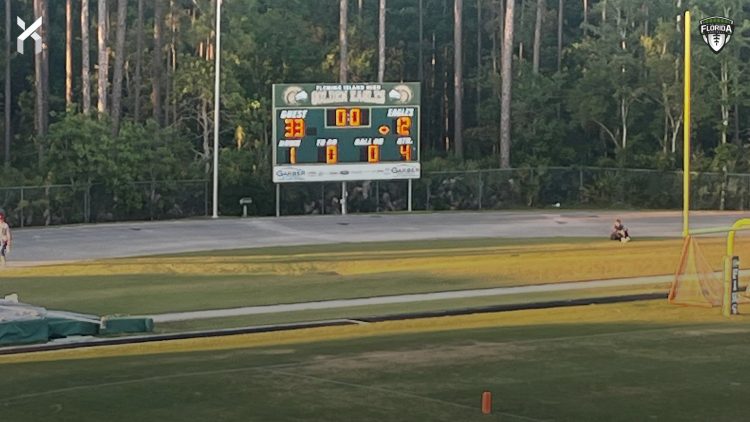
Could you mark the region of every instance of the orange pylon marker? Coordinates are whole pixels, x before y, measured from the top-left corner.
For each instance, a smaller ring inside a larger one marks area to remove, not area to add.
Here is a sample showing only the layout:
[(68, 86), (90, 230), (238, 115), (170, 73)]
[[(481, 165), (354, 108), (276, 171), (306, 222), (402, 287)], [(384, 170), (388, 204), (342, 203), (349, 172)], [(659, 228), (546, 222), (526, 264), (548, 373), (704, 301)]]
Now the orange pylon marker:
[(491, 392), (485, 390), (482, 394), (481, 409), (483, 414), (490, 414), (492, 410), (492, 397)]

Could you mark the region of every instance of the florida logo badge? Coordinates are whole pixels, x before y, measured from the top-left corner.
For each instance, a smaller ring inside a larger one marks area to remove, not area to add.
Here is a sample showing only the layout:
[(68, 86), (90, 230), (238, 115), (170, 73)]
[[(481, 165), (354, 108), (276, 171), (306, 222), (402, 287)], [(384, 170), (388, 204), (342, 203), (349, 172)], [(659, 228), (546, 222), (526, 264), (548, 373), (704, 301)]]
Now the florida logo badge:
[(715, 54), (718, 54), (730, 40), (734, 30), (734, 25), (733, 20), (723, 17), (711, 17), (700, 20), (699, 28), (704, 40)]

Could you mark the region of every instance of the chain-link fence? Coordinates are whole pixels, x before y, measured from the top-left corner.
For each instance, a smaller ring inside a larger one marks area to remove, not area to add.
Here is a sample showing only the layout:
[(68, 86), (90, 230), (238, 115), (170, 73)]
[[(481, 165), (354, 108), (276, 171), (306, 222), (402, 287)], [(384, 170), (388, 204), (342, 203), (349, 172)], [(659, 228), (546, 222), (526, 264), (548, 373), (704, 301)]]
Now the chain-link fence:
[[(529, 168), (423, 172), (421, 179), (413, 181), (412, 209), (417, 210), (457, 210), (512, 209), (558, 207), (565, 208), (607, 208), (680, 209), (682, 205), (682, 172), (609, 168), (550, 168)], [(179, 180), (175, 181), (147, 181), (110, 186), (102, 184), (17, 187), (0, 187), (0, 210), (4, 210), (13, 226), (22, 226), (179, 218), (208, 215), (211, 204), (211, 184), (209, 180)], [(750, 174), (696, 173), (691, 178), (691, 210), (750, 210)], [(340, 214), (341, 182), (282, 184), (280, 210), (282, 215), (319, 214)], [(408, 206), (408, 181), (347, 182), (347, 212), (354, 213), (405, 211)], [(256, 189), (250, 214), (271, 214), (275, 200), (273, 189)], [(220, 211), (224, 215), (240, 215), (239, 205), (232, 201), (232, 208), (225, 204)], [(237, 187), (234, 192), (226, 186), (223, 194), (239, 198), (248, 187)]]
[(0, 187), (0, 209), (4, 210), (11, 225), (18, 227), (43, 225), (138, 220), (151, 220), (190, 217), (208, 215), (210, 187), (208, 180), (177, 180), (175, 181), (153, 181), (129, 183), (111, 186), (101, 184)]
[[(545, 168), (529, 168), (423, 172), (421, 179), (413, 181), (413, 210), (449, 210), (513, 209), (554, 207), (575, 208), (682, 209), (683, 172), (639, 169), (601, 168), (572, 168), (549, 167)], [(691, 178), (691, 210), (750, 210), (750, 174), (694, 173)], [(333, 213), (340, 213), (341, 183), (282, 184), (280, 210), (282, 215)], [(364, 182), (347, 182), (348, 201), (347, 208), (349, 213), (392, 211), (402, 211), (407, 209), (407, 181), (368, 181)]]

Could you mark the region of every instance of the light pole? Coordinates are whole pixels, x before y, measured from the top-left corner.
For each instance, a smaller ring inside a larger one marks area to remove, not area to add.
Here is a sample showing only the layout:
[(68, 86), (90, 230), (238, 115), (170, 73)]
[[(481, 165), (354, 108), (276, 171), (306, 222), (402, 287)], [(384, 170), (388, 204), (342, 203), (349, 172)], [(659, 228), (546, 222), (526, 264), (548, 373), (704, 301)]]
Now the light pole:
[(217, 0), (216, 19), (216, 35), (215, 58), (215, 84), (214, 91), (215, 95), (214, 102), (214, 134), (213, 157), (213, 213), (212, 218), (218, 218), (218, 179), (219, 175), (218, 171), (219, 155), (219, 118), (220, 96), (220, 40), (221, 28), (220, 24), (221, 18), (221, 10), (222, 0)]

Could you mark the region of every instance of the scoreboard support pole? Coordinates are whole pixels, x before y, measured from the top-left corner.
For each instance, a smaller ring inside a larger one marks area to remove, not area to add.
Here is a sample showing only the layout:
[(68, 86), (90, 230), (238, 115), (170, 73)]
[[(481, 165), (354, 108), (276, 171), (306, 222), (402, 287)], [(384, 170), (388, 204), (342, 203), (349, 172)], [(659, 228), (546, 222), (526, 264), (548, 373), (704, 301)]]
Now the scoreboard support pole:
[(346, 182), (342, 182), (341, 207), (341, 208), (342, 215), (347, 215), (347, 196), (348, 198), (347, 186)]
[(412, 188), (412, 184), (413, 180), (412, 179), (408, 179), (408, 212), (412, 212), (412, 192), (413, 192)]
[(280, 184), (277, 183), (276, 186), (276, 217), (279, 217), (280, 215)]

